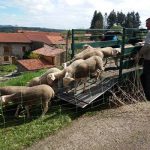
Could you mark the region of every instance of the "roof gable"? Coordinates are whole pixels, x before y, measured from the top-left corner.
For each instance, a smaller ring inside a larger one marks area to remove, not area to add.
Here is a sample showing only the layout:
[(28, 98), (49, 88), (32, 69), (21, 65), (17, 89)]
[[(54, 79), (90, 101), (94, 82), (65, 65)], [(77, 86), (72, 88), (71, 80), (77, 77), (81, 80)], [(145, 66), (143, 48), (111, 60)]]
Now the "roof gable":
[(48, 61), (40, 59), (23, 59), (25, 60), (20, 60), (16, 61), (19, 62), (17, 63), (23, 66), (25, 68), (30, 71), (42, 69), (46, 68), (50, 68), (54, 66), (52, 65), (48, 62)]
[(51, 47), (47, 45), (44, 45), (44, 47), (38, 49), (33, 51), (33, 53), (34, 53), (46, 56), (55, 56), (65, 51), (64, 49), (54, 48), (56, 47)]
[(24, 35), (20, 33), (0, 33), (0, 42), (3, 43), (31, 43), (31, 40)]

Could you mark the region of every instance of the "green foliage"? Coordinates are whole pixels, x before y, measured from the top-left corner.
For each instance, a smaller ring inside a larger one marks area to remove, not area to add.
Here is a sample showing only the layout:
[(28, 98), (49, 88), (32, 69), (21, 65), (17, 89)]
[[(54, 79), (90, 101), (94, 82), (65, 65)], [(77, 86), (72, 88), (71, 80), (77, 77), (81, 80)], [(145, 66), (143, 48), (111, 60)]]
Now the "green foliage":
[[(103, 17), (101, 13), (102, 12), (99, 12), (95, 11), (91, 22), (91, 26), (90, 29), (103, 29)], [(101, 33), (99, 31), (95, 31), (93, 32), (92, 33), (91, 40), (99, 40), (100, 38), (98, 35)]]
[[(75, 116), (71, 111), (62, 110), (62, 108), (58, 105), (55, 106), (51, 108), (43, 118), (40, 118), (41, 110), (41, 106), (37, 107), (32, 110), (31, 109), (31, 114), (35, 114), (34, 115), (31, 119), (32, 120), (26, 119), (23, 115), (18, 118), (17, 120), (12, 118), (12, 113), (11, 116), (7, 116), (5, 109), (4, 107), (2, 110), (0, 105), (0, 148), (3, 150), (11, 149), (12, 150), (19, 150), (30, 145), (34, 142), (43, 138), (51, 134), (70, 123)], [(47, 70), (38, 70), (40, 71), (32, 72), (27, 72), (18, 77), (12, 79), (8, 81), (1, 83), (0, 87), (1, 86), (11, 85), (11, 86), (15, 85), (19, 86), (20, 85), (26, 85), (26, 83), (34, 77), (39, 76), (45, 72)]]
[(28, 58), (33, 59), (39, 59), (40, 57), (40, 55), (35, 53), (31, 52), (28, 57)]
[(114, 10), (112, 10), (109, 15), (107, 19), (108, 24), (108, 28), (110, 28), (117, 22), (117, 18), (116, 13)]
[(123, 28), (120, 24), (116, 25), (115, 23), (111, 28), (111, 29), (116, 30), (122, 30)]
[(36, 31), (51, 32), (63, 32), (66, 30), (58, 29), (51, 29), (47, 28), (33, 27), (21, 27), (17, 26), (5, 25), (1, 26), (3, 25), (0, 25), (0, 32), (18, 32), (16, 31), (21, 30)]
[[(34, 142), (43, 138), (51, 134), (70, 123), (71, 121), (72, 120), (70, 115), (61, 111), (59, 107), (54, 108), (49, 111), (43, 118), (36, 118), (36, 117), (31, 120), (28, 120), (23, 117), (24, 118), (20, 118), (16, 121), (11, 119), (9, 125), (7, 124), (8, 127), (2, 128), (0, 130), (0, 144), (1, 150), (9, 150), (7, 149), (14, 150), (19, 150), (24, 148), (25, 147), (29, 146)], [(18, 125), (18, 126), (15, 125), (19, 124)], [(38, 111), (40, 110), (35, 110)], [(9, 126), (10, 124), (10, 128)]]
[(31, 51), (25, 51), (23, 57), (23, 59), (28, 59), (31, 53)]
[(39, 76), (45, 72), (47, 70), (45, 69), (41, 70), (40, 70), (33, 72), (26, 72), (19, 76), (11, 79), (7, 81), (3, 82), (0, 83), (0, 86), (6, 86), (10, 85), (15, 86), (23, 86), (27, 84), (27, 82), (28, 82), (33, 78)]
[(140, 24), (141, 24), (140, 17), (139, 13), (137, 11), (136, 14), (133, 10), (133, 12), (128, 12), (126, 16), (123, 12), (118, 12), (116, 13), (113, 9), (108, 16), (107, 19), (107, 26), (109, 29), (112, 28), (113, 25), (116, 24), (118, 25), (119, 23), (122, 27), (129, 28), (139, 28)]
[(117, 25), (121, 25), (123, 28), (125, 24), (125, 21), (126, 15), (121, 12), (117, 12), (117, 22), (116, 23)]
[(11, 72), (15, 70), (16, 69), (16, 65), (11, 64), (9, 65), (0, 65), (0, 71), (9, 72)]
[(139, 27), (141, 23), (139, 14), (134, 12), (134, 11), (130, 13), (128, 11), (127, 17), (126, 15), (125, 26), (127, 28), (138, 28)]
[(6, 75), (16, 70), (18, 68), (16, 66), (11, 64), (12, 65), (0, 65), (0, 76)]
[(103, 17), (101, 13), (101, 12), (96, 13), (98, 12), (96, 11), (95, 11), (91, 22), (91, 25), (90, 29), (102, 29), (103, 27)]

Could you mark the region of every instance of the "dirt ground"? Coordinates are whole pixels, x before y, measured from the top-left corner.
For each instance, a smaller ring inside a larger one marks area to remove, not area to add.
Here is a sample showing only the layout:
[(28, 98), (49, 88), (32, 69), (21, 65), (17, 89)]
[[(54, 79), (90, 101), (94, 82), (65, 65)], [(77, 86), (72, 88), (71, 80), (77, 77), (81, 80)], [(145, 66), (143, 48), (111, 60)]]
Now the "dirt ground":
[(72, 124), (65, 128), (60, 130), (56, 134), (52, 135), (45, 139), (36, 143), (31, 147), (26, 150), (149, 150), (150, 148), (150, 102), (143, 102), (136, 104), (128, 105), (113, 109), (109, 109), (100, 111), (96, 113), (96, 114), (92, 116), (88, 115), (83, 116), (76, 120), (72, 122)]

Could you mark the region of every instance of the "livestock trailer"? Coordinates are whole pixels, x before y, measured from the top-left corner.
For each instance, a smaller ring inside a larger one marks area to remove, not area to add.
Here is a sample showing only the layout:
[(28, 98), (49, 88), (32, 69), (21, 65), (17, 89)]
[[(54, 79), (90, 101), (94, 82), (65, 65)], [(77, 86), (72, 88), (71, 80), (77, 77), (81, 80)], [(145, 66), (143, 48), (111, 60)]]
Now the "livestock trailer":
[[(82, 92), (83, 85), (78, 86), (77, 92), (75, 94), (73, 88), (69, 91), (71, 92), (67, 92), (64, 90), (60, 90), (60, 91), (57, 95), (57, 97), (61, 99), (77, 106), (78, 107), (84, 108), (106, 92), (108, 91), (126, 77), (135, 72), (142, 69), (141, 64), (137, 65), (135, 64), (134, 57), (139, 50), (143, 46), (138, 42), (142, 42), (145, 37), (147, 30), (146, 29), (124, 28), (119, 30), (99, 29), (83, 29), (85, 30), (79, 29), (72, 29), (71, 38), (71, 48), (68, 52), (68, 58), (71, 59), (75, 56), (74, 55), (82, 51), (83, 49), (83, 45), (87, 44), (95, 48), (100, 47), (102, 48), (107, 47), (119, 48), (120, 50), (120, 54), (115, 57), (116, 58), (112, 57), (106, 58), (107, 59), (107, 63), (105, 67), (105, 70), (100, 80), (94, 83), (94, 79), (90, 78), (88, 79), (86, 88), (85, 92)], [(114, 35), (116, 39), (112, 38), (112, 39), (105, 37)], [(115, 64), (113, 59), (117, 60), (117, 67)]]

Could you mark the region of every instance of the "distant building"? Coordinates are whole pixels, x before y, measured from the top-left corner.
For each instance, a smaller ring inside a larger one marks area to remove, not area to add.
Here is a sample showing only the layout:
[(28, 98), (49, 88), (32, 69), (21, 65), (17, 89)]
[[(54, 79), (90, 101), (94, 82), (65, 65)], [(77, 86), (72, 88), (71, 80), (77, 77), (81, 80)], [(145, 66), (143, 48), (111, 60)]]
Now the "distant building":
[(22, 60), (18, 60), (17, 63), (18, 72), (31, 71), (35, 71), (40, 69), (49, 68), (53, 67), (55, 65), (51, 65), (49, 62), (42, 59), (24, 59)]
[(60, 33), (48, 32), (42, 32), (22, 31), (22, 30), (17, 33), (0, 33), (0, 64), (9, 63), (14, 63), (12, 62), (16, 60), (14, 59), (22, 59), (26, 51), (32, 51), (43, 47), (45, 43), (46, 44), (50, 46), (60, 46), (63, 48), (65, 44), (65, 42), (63, 38)]
[(46, 60), (52, 64), (52, 65), (59, 66), (63, 63), (65, 62), (66, 51), (63, 49), (52, 47), (51, 47), (47, 45), (45, 43), (43, 47), (33, 51), (33, 53), (35, 53), (41, 56), (40, 57), (40, 58)]
[(65, 50), (49, 46), (50, 45), (44, 44), (45, 45), (41, 48), (37, 49), (31, 52), (33, 52), (33, 53), (38, 55), (40, 57), (37, 59), (27, 59), (17, 60), (17, 64), (18, 72), (29, 71), (33, 71), (44, 68), (50, 68), (56, 66), (58, 66), (62, 65), (63, 62), (65, 62), (65, 54), (66, 54)]

